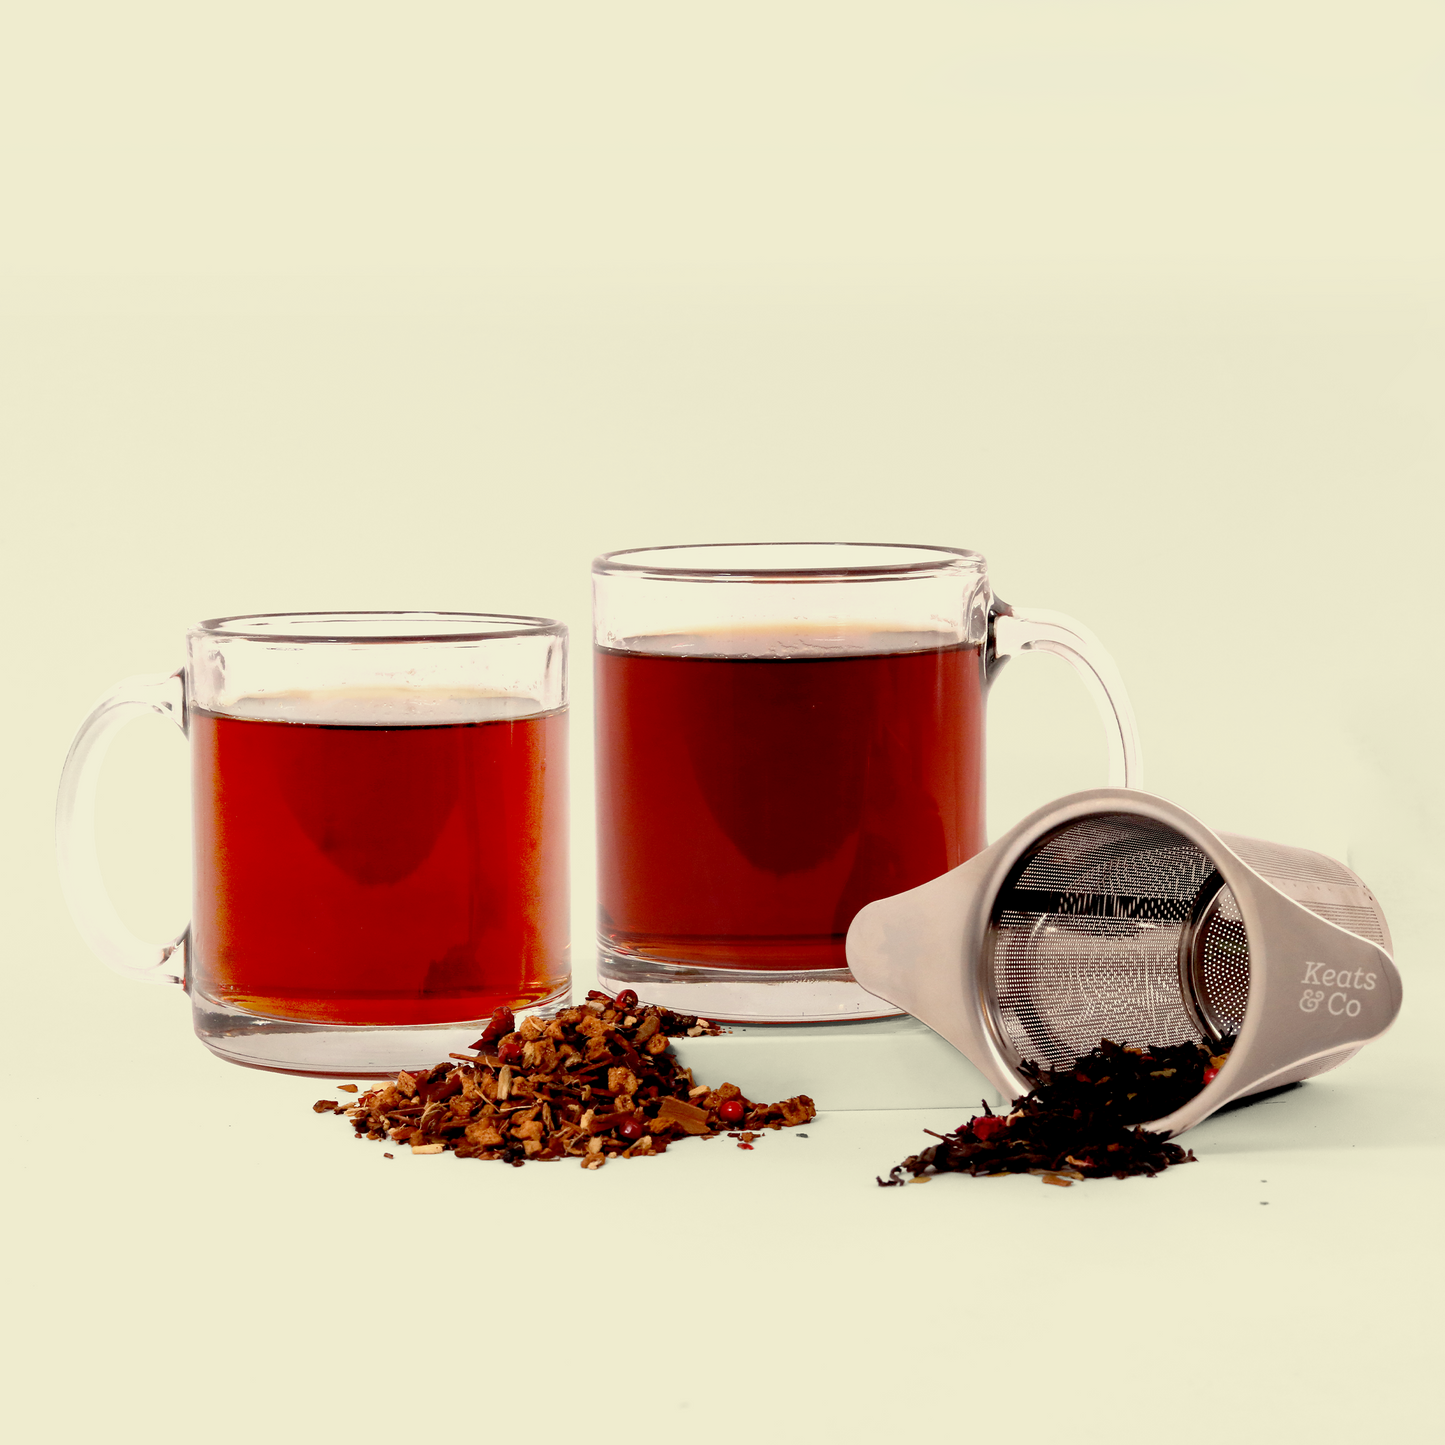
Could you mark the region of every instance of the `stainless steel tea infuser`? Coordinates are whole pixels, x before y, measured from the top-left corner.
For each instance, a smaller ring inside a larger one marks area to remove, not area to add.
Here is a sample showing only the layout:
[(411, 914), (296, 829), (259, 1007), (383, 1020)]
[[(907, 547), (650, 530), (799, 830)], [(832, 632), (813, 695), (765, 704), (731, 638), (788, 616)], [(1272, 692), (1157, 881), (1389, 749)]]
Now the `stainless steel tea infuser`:
[(1199, 1041), (1230, 1053), (1220, 1071), (1187, 1104), (1147, 1127), (1171, 1134), (1192, 1127), (1233, 1099), (1295, 1082), (1335, 1067), (1388, 1028), (1400, 1008), (1401, 988), (1385, 917), (1371, 892), (1351, 870), (1319, 853), (1211, 831), (1182, 808), (1144, 792), (1104, 788), (1064, 797), (1038, 810), (969, 862), (913, 890), (871, 903), (857, 914), (847, 936), (847, 959), (854, 978), (872, 993), (907, 1010), (957, 1047), (1008, 1098), (1030, 1090), (1020, 1062), (1065, 1067), (1106, 1039), (1139, 1048)]

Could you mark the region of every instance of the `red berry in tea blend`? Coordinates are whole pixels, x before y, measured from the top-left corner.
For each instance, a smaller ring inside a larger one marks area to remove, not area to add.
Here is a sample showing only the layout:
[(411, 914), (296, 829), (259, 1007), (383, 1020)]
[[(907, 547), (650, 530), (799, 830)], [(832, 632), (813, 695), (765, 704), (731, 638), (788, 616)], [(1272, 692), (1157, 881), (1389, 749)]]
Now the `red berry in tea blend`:
[(1019, 1069), (1035, 1085), (1029, 1093), (1014, 1100), (1008, 1115), (994, 1115), (985, 1102), (984, 1113), (946, 1135), (934, 1135), (940, 1142), (897, 1165), (879, 1185), (899, 1185), (947, 1171), (978, 1175), (1025, 1172), (1041, 1176), (1044, 1183), (1067, 1185), (1084, 1178), (1151, 1176), (1170, 1166), (1195, 1160), (1195, 1156), (1160, 1134), (1137, 1127), (1143, 1121), (1166, 1116), (1195, 1095), (1224, 1064), (1228, 1049), (1214, 1056), (1208, 1047), (1192, 1043), (1141, 1050), (1106, 1041), (1068, 1067), (1048, 1071), (1029, 1061)]
[(315, 1111), (345, 1113), (359, 1137), (408, 1143), (415, 1154), (454, 1153), (459, 1157), (520, 1163), (573, 1157), (590, 1170), (612, 1158), (659, 1154), (684, 1136), (717, 1137), (729, 1123), (744, 1121), (752, 1131), (805, 1124), (816, 1115), (812, 1100), (804, 1095), (767, 1105), (748, 1100), (737, 1086), (697, 1084), (672, 1053), (668, 1038), (721, 1032), (708, 1022), (640, 1002), (627, 990), (616, 999), (594, 990), (582, 1006), (563, 1010), (552, 1019), (528, 1018), (517, 1028), (512, 1012), (499, 1009), (477, 1042), (478, 1056), (452, 1054), (453, 1061), (414, 1074), (406, 1072), (346, 1105), (318, 1100)]

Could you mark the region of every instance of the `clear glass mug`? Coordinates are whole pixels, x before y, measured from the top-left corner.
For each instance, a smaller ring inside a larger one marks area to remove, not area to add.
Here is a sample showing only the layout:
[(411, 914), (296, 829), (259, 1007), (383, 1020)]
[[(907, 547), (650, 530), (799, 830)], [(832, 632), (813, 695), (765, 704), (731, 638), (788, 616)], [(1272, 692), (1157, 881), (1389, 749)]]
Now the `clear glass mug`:
[(847, 971), (843, 941), (853, 916), (866, 903), (916, 886), (964, 862), (984, 847), (984, 716), (987, 688), (1006, 659), (1025, 651), (1055, 652), (1078, 668), (1106, 720), (1112, 786), (1143, 785), (1135, 720), (1116, 667), (1088, 629), (1060, 614), (1012, 609), (993, 594), (982, 555), (947, 547), (822, 543), (676, 546), (612, 552), (593, 562), (600, 980), (693, 1014), (742, 1022), (793, 1022), (886, 1017), (900, 1012), (861, 989)]
[[(429, 1064), (470, 1043), (495, 1007), (534, 1010), (564, 1004), (570, 988), (568, 863), (566, 627), (548, 619), (487, 614), (366, 612), (265, 615), (211, 620), (189, 630), (186, 667), (170, 677), (128, 679), (104, 697), (81, 726), (64, 767), (56, 810), (61, 883), (77, 926), (101, 959), (132, 978), (181, 984), (191, 996), (195, 1032), (212, 1051), (233, 1062), (292, 1072), (358, 1076)], [(94, 800), (101, 759), (112, 732), (146, 709), (171, 717), (190, 737), (194, 865), (193, 915), (187, 930), (163, 947), (135, 938), (118, 917), (103, 882), (95, 847)]]

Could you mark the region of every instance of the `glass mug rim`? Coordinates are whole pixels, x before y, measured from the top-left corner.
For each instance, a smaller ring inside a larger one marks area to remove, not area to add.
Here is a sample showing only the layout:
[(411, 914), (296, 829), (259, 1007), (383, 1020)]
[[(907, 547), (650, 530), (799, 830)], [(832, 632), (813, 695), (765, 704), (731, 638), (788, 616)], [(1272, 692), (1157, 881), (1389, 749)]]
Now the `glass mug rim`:
[[(711, 582), (771, 580), (803, 583), (884, 580), (955, 573), (983, 576), (987, 560), (977, 551), (940, 545), (872, 542), (747, 542), (679, 544), (624, 549), (599, 555), (591, 564), (594, 575), (632, 575), (644, 579)], [(767, 548), (817, 554), (816, 561), (784, 560), (768, 563)], [(876, 560), (845, 561), (845, 554), (859, 554)], [(748, 558), (749, 553), (763, 553), (762, 557)], [(878, 554), (893, 554), (887, 561)], [(685, 554), (698, 554), (695, 561)]]
[(270, 643), (303, 644), (377, 644), (464, 643), (528, 636), (567, 636), (567, 625), (554, 619), (536, 616), (445, 611), (328, 610), (234, 615), (200, 621), (188, 629), (189, 635)]

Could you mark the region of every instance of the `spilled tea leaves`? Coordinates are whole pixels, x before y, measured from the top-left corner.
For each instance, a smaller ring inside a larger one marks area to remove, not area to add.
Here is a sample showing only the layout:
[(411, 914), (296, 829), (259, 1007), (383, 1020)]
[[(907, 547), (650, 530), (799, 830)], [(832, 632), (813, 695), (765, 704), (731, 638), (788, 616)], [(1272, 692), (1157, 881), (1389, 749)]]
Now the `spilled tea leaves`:
[(1039, 1175), (1043, 1183), (1067, 1187), (1084, 1178), (1152, 1176), (1173, 1165), (1196, 1161), (1194, 1155), (1160, 1134), (1137, 1127), (1144, 1121), (1165, 1116), (1193, 1097), (1226, 1061), (1228, 1044), (1218, 1044), (1219, 1054), (1197, 1043), (1138, 1050), (1107, 1040), (1069, 1067), (1047, 1071), (1031, 1061), (1019, 1066), (1034, 1088), (1014, 1101), (1007, 1115), (995, 1115), (984, 1102), (984, 1113), (948, 1134), (935, 1136), (940, 1142), (905, 1160), (876, 1182), (885, 1187), (924, 1181), (939, 1173), (957, 1172), (980, 1176), (1027, 1173)]
[(735, 1084), (700, 1085), (679, 1065), (667, 1039), (721, 1032), (708, 1022), (642, 1003), (628, 990), (614, 998), (593, 990), (584, 1005), (564, 1010), (549, 1021), (529, 1017), (518, 1029), (510, 1010), (498, 1010), (475, 1045), (478, 1055), (452, 1054), (453, 1060), (413, 1074), (407, 1072), (351, 1101), (318, 1100), (313, 1110), (345, 1114), (359, 1138), (407, 1143), (415, 1155), (443, 1154), (514, 1164), (576, 1158), (584, 1169), (601, 1168), (611, 1158), (653, 1157), (683, 1137), (715, 1138), (740, 1122), (747, 1132), (729, 1134), (750, 1149), (759, 1132), (807, 1123), (816, 1113), (806, 1094), (772, 1104), (749, 1101)]

